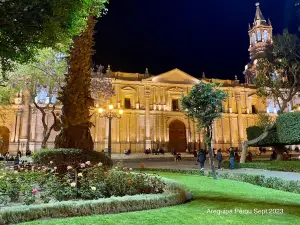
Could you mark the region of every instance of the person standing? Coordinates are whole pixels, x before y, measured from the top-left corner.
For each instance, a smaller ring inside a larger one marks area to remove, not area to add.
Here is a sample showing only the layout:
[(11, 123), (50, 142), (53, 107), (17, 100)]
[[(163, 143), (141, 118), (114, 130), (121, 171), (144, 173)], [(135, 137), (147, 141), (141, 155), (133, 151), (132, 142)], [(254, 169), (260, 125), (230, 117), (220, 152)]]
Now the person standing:
[(194, 165), (197, 165), (198, 159), (198, 154), (196, 149), (194, 149), (193, 153), (196, 164)]
[(204, 170), (204, 166), (206, 159), (206, 153), (202, 148), (199, 153), (199, 158), (200, 166), (201, 170)]
[(233, 169), (234, 169), (234, 165), (235, 153), (233, 149), (231, 147), (230, 149), (230, 168)]
[(216, 158), (218, 162), (218, 169), (221, 169), (222, 165), (223, 156), (221, 150), (218, 150), (216, 157)]

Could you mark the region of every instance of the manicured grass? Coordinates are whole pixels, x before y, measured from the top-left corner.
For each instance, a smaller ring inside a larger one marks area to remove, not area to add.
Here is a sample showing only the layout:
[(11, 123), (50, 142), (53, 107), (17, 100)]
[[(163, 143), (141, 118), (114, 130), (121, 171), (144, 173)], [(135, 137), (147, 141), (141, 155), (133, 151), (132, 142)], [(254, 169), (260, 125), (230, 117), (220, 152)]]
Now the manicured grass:
[[(239, 164), (239, 163), (234, 166), (237, 168), (248, 168), (261, 169), (277, 171), (294, 172), (300, 172), (300, 160), (297, 160), (293, 161), (266, 161), (248, 162), (243, 164)], [(226, 163), (229, 169), (229, 163)]]
[[(30, 222), (23, 224), (32, 225), (76, 225), (92, 224), (127, 225), (148, 225), (167, 224), (165, 225), (198, 224), (212, 225), (219, 224), (223, 225), (232, 224), (246, 225), (259, 224), (270, 224), (274, 225), (279, 224), (299, 224), (300, 218), (300, 195), (264, 188), (241, 182), (220, 179), (216, 181), (211, 178), (195, 175), (191, 175), (168, 173), (159, 173), (161, 176), (173, 179), (185, 184), (186, 188), (193, 192), (195, 200), (189, 203), (182, 205), (154, 210), (126, 213), (111, 215), (98, 215), (66, 219)], [(259, 209), (263, 210), (268, 209), (282, 209), (284, 213), (279, 215), (269, 214), (262, 215), (252, 214), (242, 214), (234, 213), (234, 209), (250, 210)], [(233, 210), (233, 214), (219, 215), (215, 213), (209, 213), (208, 210)]]

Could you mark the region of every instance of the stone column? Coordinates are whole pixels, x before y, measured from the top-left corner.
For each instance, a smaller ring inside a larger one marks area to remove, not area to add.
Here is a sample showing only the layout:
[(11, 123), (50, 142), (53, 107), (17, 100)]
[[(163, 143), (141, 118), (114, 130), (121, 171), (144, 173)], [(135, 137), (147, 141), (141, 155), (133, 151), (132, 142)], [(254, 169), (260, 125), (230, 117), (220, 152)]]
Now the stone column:
[(12, 127), (12, 133), (10, 138), (10, 142), (15, 142), (16, 130), (17, 117), (17, 113), (15, 112), (13, 112), (14, 115)]
[(236, 95), (237, 108), (238, 114), (238, 122), (239, 144), (241, 145), (244, 140), (243, 125), (243, 118), (241, 106), (241, 97), (240, 95)]
[(30, 128), (29, 147), (29, 151), (30, 149), (33, 153), (35, 150), (35, 141), (36, 131), (37, 115), (37, 110), (33, 105), (31, 112), (31, 123)]
[(139, 120), (139, 115), (137, 112), (136, 117), (136, 142), (138, 143), (140, 140), (140, 130), (139, 127), (140, 129), (139, 125), (140, 127)]
[(167, 119), (165, 115), (163, 113), (163, 122), (164, 136), (164, 144), (166, 142), (167, 138)]
[(19, 110), (16, 114), (16, 127), (15, 136), (15, 140), (13, 141), (17, 142), (19, 141), (20, 127), (21, 114), (22, 114)]
[(150, 128), (150, 88), (146, 88), (145, 91), (145, 119), (146, 133), (146, 137), (145, 144), (146, 149), (151, 149), (151, 145)]
[(31, 122), (30, 137), (30, 139), (31, 141), (35, 141), (36, 130), (37, 114), (37, 109), (35, 108), (33, 108), (31, 114), (31, 119), (32, 117)]
[(29, 123), (30, 109), (30, 105), (29, 103), (30, 99), (30, 95), (28, 90), (26, 88), (24, 91), (24, 106), (22, 116), (22, 124), (20, 138), (19, 140), (20, 142), (19, 150), (24, 153), (27, 150), (28, 146), (28, 138)]

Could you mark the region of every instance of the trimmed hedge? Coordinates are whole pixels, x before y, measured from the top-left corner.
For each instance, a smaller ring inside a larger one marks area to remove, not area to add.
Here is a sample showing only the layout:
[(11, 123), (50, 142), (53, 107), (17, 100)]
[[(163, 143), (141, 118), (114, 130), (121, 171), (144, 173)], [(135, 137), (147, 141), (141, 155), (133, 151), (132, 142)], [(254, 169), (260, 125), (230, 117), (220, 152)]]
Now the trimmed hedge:
[(181, 204), (187, 201), (190, 195), (184, 189), (183, 185), (175, 181), (163, 178), (163, 181), (167, 184), (166, 193), (153, 195), (142, 195), (118, 197), (112, 197), (107, 199), (103, 199), (84, 201), (71, 201), (59, 202), (48, 204), (44, 204), (25, 206), (19, 206), (0, 208), (0, 224), (13, 224), (45, 218), (62, 218), (80, 216), (84, 216), (96, 214), (106, 214), (127, 212), (145, 210), (154, 209)]
[[(300, 194), (300, 181), (285, 180), (280, 178), (275, 177), (271, 177), (267, 178), (265, 176), (261, 175), (242, 174), (240, 173), (224, 172), (226, 173), (217, 173), (219, 178), (238, 181), (244, 182), (263, 187), (289, 192), (298, 193)], [(181, 173), (188, 174), (188, 169), (184, 170), (180, 169), (156, 169), (156, 171), (165, 172), (177, 173)], [(212, 175), (211, 171), (206, 172), (205, 174), (202, 170), (201, 173), (198, 169), (198, 175), (212, 177)], [(189, 174), (193, 174), (195, 171), (193, 168)], [(143, 169), (149, 171), (149, 172), (154, 170), (152, 169)]]
[(53, 164), (58, 167), (59, 170), (64, 170), (67, 166), (71, 166), (75, 167), (79, 165), (77, 164), (84, 163), (88, 161), (89, 161), (93, 164), (98, 164), (99, 162), (103, 163), (103, 166), (107, 168), (111, 168), (113, 164), (113, 163), (110, 157), (109, 157), (103, 153), (95, 151), (89, 151), (77, 149), (43, 149), (33, 155), (33, 159), (34, 163), (45, 166), (49, 166), (50, 161), (53, 161)]
[[(235, 168), (246, 168), (261, 169), (275, 171), (294, 172), (300, 172), (300, 161), (298, 160), (294, 160), (296, 161), (262, 161), (242, 163), (236, 163), (235, 161)], [(230, 167), (230, 162), (226, 160), (227, 161), (223, 161), (223, 167), (227, 169), (231, 168)]]
[[(279, 141), (277, 133), (276, 128), (275, 126), (270, 132), (268, 136), (264, 139), (260, 141), (254, 145), (251, 146), (255, 147), (260, 147), (273, 146), (278, 144), (279, 142)], [(254, 139), (260, 136), (264, 131), (261, 127), (255, 126), (251, 126), (246, 129), (247, 134), (247, 138), (249, 141)]]
[(276, 121), (278, 135), (280, 143), (296, 144), (300, 144), (300, 112), (297, 111), (295, 112), (286, 113), (279, 115)]
[(224, 179), (234, 180), (244, 182), (263, 187), (270, 188), (278, 190), (300, 194), (300, 181), (286, 180), (280, 178), (274, 177), (270, 177), (266, 178), (265, 176), (261, 175), (240, 174), (238, 173), (223, 173), (218, 176)]
[(203, 174), (203, 171), (202, 171), (198, 169), (172, 169), (156, 168), (152, 168), (146, 169), (140, 168), (136, 168), (133, 170), (143, 172), (147, 171), (158, 172), (163, 172), (174, 173), (178, 173), (194, 175), (199, 175)]
[[(300, 112), (298, 111), (294, 112), (284, 113), (278, 116), (276, 120), (276, 124), (267, 137), (261, 141), (251, 146), (256, 147), (276, 146), (281, 145), (288, 145), (299, 144), (300, 142)], [(252, 140), (258, 137), (264, 132), (262, 128), (257, 126), (251, 126), (246, 129), (247, 134), (247, 138), (248, 140)]]

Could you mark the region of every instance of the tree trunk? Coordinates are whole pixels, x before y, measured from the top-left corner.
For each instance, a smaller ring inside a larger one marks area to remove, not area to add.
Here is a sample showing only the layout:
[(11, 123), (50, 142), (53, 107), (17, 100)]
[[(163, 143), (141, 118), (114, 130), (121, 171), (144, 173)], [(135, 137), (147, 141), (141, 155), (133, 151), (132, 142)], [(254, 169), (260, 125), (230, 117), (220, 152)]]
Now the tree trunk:
[(217, 179), (216, 171), (215, 168), (214, 163), (214, 159), (212, 150), (211, 146), (212, 134), (212, 129), (211, 127), (207, 127), (206, 138), (206, 143), (209, 154), (210, 162), (212, 173), (213, 178), (216, 179)]
[(279, 146), (274, 146), (274, 150), (276, 151), (277, 156), (276, 161), (282, 161), (283, 159), (283, 154), (285, 150), (284, 147), (286, 146), (282, 145), (277, 145)]
[(93, 150), (94, 146), (90, 131), (92, 124), (90, 121), (90, 108), (94, 106), (94, 102), (91, 96), (90, 88), (91, 84), (91, 57), (94, 53), (93, 48), (94, 44), (93, 40), (95, 21), (94, 17), (91, 14), (88, 18), (86, 29), (81, 34), (81, 35), (73, 39), (74, 43), (70, 51), (69, 65), (69, 69), (65, 79), (65, 85), (62, 89), (59, 99), (63, 104), (61, 117), (62, 127), (60, 134), (55, 138), (55, 148), (76, 148), (86, 150)]
[(271, 129), (271, 128), (269, 129), (264, 132), (258, 137), (250, 141), (246, 141), (243, 145), (242, 153), (240, 161), (240, 163), (245, 163), (246, 156), (248, 147), (255, 144), (264, 139), (267, 137)]

